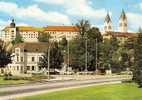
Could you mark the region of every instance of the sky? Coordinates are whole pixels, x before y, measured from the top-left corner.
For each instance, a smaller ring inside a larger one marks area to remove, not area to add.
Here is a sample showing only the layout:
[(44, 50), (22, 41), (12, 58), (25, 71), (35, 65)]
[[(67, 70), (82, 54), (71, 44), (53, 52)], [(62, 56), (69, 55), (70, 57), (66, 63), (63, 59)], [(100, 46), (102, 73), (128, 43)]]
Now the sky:
[(128, 31), (137, 32), (139, 27), (142, 26), (142, 0), (0, 0), (0, 29), (1, 29), (9, 24), (14, 17), (15, 20), (17, 25), (27, 25), (38, 26), (59, 25), (71, 25), (76, 23), (81, 19), (89, 20), (90, 24), (94, 26), (99, 27), (102, 32), (103, 29), (104, 19), (108, 11), (111, 17), (113, 30), (116, 31), (118, 30), (118, 23), (119, 19), (122, 9), (125, 11), (128, 19)]

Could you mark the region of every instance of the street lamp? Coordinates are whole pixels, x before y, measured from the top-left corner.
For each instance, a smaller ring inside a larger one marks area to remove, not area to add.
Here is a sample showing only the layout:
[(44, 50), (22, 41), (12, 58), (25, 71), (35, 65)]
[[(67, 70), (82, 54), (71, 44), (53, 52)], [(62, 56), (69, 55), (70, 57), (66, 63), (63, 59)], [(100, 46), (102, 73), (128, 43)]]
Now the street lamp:
[(70, 62), (70, 52), (69, 48), (70, 44), (69, 43), (69, 39), (68, 41), (67, 47), (68, 51), (67, 50), (68, 54), (68, 66), (67, 70), (69, 68)]
[(50, 79), (50, 48), (51, 44), (49, 44), (48, 53), (48, 79)]
[(96, 50), (96, 60), (95, 58), (96, 62), (95, 60), (96, 64), (96, 74), (98, 71), (98, 64), (97, 66), (98, 60), (97, 62), (98, 58), (98, 55), (97, 50), (98, 52), (98, 48), (97, 45), (98, 47), (97, 41), (98, 41), (96, 37), (95, 41), (96, 47), (95, 45), (96, 49), (95, 52)]
[(86, 50), (85, 59), (85, 71), (87, 72), (88, 71), (87, 66), (88, 68), (88, 63), (87, 65), (88, 61), (88, 54), (87, 50), (88, 46), (87, 47), (88, 44), (87, 37), (86, 35), (85, 46)]

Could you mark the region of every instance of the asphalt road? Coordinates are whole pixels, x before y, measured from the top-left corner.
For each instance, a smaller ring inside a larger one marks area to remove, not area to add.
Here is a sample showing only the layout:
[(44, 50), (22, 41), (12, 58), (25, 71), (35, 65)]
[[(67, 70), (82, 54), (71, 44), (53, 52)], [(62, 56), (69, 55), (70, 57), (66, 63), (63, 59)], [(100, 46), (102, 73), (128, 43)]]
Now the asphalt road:
[(127, 76), (121, 77), (117, 76), (115, 77), (106, 77), (93, 79), (77, 80), (67, 80), (63, 81), (65, 80), (59, 81), (46, 81), (31, 83), (30, 84), (18, 85), (1, 86), (0, 89), (0, 100), (9, 100), (16, 97), (24, 96), (28, 96), (37, 94), (42, 93), (55, 91), (64, 90), (62, 89), (76, 88), (81, 87), (94, 85), (107, 84), (117, 83), (128, 80), (132, 77), (125, 77)]

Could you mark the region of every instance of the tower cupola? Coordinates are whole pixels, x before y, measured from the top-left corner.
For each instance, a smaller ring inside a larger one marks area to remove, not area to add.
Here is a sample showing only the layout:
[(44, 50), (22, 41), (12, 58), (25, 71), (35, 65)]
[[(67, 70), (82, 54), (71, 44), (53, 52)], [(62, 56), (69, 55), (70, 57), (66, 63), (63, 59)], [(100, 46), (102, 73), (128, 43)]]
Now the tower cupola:
[(10, 27), (13, 28), (17, 27), (16, 26), (14, 19), (13, 18), (11, 24), (10, 22)]

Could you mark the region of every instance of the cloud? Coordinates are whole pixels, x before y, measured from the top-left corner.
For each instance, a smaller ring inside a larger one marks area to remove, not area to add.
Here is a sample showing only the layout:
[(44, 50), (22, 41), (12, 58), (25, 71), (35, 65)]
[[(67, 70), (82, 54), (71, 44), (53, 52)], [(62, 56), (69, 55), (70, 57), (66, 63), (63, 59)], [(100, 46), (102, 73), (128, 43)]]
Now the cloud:
[(103, 8), (97, 9), (93, 9), (95, 8), (91, 7), (92, 3), (90, 0), (70, 0), (72, 1), (68, 0), (35, 0), (33, 1), (40, 2), (50, 4), (55, 4), (62, 5), (62, 7), (64, 7), (66, 13), (70, 15), (81, 16), (90, 17), (101, 18), (105, 17), (107, 11)]
[[(11, 20), (5, 21), (7, 20), (0, 20), (0, 30), (1, 30), (7, 26), (9, 26), (11, 22)], [(15, 24), (18, 26), (32, 26), (28, 24), (23, 22), (19, 22)]]
[(51, 4), (63, 4), (65, 0), (35, 0), (33, 1), (39, 2)]
[(29, 19), (38, 21), (43, 22), (47, 22), (60, 23), (64, 23), (62, 24), (66, 23), (64, 24), (70, 23), (70, 19), (64, 14), (54, 11), (47, 11), (49, 12), (44, 11), (40, 8), (39, 7), (38, 5), (33, 5), (26, 7), (19, 7), (17, 4), (8, 2), (0, 2), (0, 11), (8, 14), (17, 18), (22, 19), (26, 19), (30, 20)]
[(129, 13), (127, 13), (128, 21), (130, 28), (134, 29), (138, 28), (137, 29), (142, 26), (141, 19), (142, 21), (142, 14), (138, 13), (127, 12)]
[(0, 29), (1, 31), (4, 27), (8, 26), (11, 21), (9, 19), (8, 21), (4, 20), (0, 20)]
[(138, 6), (141, 10), (142, 8), (142, 3), (139, 3)]

